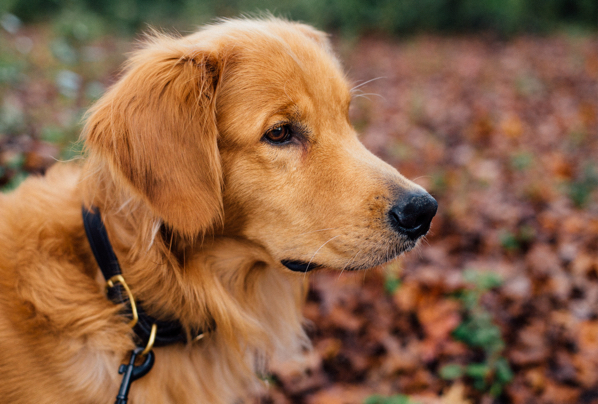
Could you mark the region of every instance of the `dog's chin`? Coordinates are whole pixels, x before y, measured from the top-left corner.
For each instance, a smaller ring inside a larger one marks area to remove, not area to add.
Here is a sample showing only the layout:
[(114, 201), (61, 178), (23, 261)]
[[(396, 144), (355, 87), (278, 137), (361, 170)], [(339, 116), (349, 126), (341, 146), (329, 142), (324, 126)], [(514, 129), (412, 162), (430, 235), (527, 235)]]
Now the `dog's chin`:
[(402, 254), (411, 251), (418, 243), (419, 239), (414, 241), (410, 240), (392, 248), (386, 254), (377, 256), (375, 255), (362, 263), (350, 265), (341, 268), (311, 261), (307, 262), (305, 261), (288, 259), (281, 261), (281, 264), (291, 271), (295, 272), (306, 273), (316, 269), (326, 268), (347, 271), (356, 271), (368, 269), (383, 265), (397, 258)]

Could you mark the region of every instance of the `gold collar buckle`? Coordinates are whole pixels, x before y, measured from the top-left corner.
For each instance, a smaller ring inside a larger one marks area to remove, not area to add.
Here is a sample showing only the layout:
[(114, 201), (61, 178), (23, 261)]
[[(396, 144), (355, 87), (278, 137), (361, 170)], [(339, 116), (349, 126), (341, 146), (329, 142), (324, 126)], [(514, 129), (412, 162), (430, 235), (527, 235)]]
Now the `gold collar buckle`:
[(106, 283), (106, 288), (110, 288), (114, 287), (119, 282), (123, 287), (127, 294), (131, 308), (132, 313), (133, 317), (129, 324), (131, 328), (137, 324), (138, 320), (138, 313), (134, 297), (127, 283), (122, 275), (118, 274), (111, 277)]

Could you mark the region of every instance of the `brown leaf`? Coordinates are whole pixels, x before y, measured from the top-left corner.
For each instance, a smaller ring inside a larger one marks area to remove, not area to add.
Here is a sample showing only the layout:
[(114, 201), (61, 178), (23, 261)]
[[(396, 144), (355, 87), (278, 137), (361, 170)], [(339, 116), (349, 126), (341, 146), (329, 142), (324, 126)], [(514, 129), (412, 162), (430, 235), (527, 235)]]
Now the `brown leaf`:
[(416, 307), (420, 293), (420, 287), (418, 283), (413, 281), (406, 281), (394, 295), (393, 297), (399, 309), (406, 312), (414, 311)]
[(322, 360), (319, 354), (315, 351), (309, 351), (300, 359), (292, 361), (287, 361), (283, 363), (274, 363), (270, 365), (271, 370), (281, 382), (283, 388), (287, 394), (295, 395), (313, 389), (320, 388), (327, 383), (327, 376), (322, 372), (321, 367)]
[(422, 342), (422, 352), (425, 360), (432, 360), (436, 355), (441, 345), (451, 340), (451, 332), (460, 324), (461, 320), (460, 312), (461, 306), (456, 300), (442, 300), (428, 303), (419, 308), (418, 313), (418, 318), (424, 329), (427, 338)]
[(583, 252), (576, 256), (571, 265), (571, 269), (574, 274), (582, 276), (586, 276), (592, 271), (598, 270), (598, 259), (594, 254), (590, 254)]
[(374, 394), (371, 391), (364, 387), (344, 385), (336, 385), (331, 388), (317, 392), (308, 398), (307, 404), (362, 404), (367, 397)]
[(500, 125), (502, 132), (509, 138), (516, 138), (520, 137), (523, 132), (523, 128), (522, 123), (519, 117), (515, 114), (511, 114), (502, 121)]
[(394, 337), (390, 336), (383, 340), (382, 343), (388, 353), (382, 363), (381, 368), (384, 375), (395, 375), (399, 373), (411, 372), (422, 366), (419, 344), (414, 340), (410, 344), (403, 348), (400, 342)]
[(594, 355), (598, 355), (598, 321), (585, 321), (580, 324), (579, 329), (579, 348), (584, 354), (593, 356)]
[(574, 171), (573, 166), (568, 160), (564, 154), (558, 152), (554, 152), (550, 158), (551, 169), (553, 174), (557, 179), (562, 180), (566, 180), (571, 179)]
[(472, 404), (472, 402), (466, 398), (464, 384), (457, 382), (451, 386), (447, 392), (442, 395), (441, 400), (441, 404)]
[(543, 391), (545, 387), (546, 383), (546, 378), (544, 372), (541, 368), (534, 368), (529, 370), (525, 374), (525, 379), (527, 383), (532, 389), (534, 392), (538, 393)]
[(342, 341), (336, 338), (327, 338), (318, 342), (316, 346), (315, 345), (315, 350), (318, 351), (322, 358), (326, 359), (330, 359), (338, 354), (342, 347)]
[(576, 388), (560, 384), (555, 383), (551, 381), (547, 381), (547, 385), (542, 398), (545, 402), (553, 404), (568, 404), (579, 403), (578, 399), (580, 394), (580, 390)]
[(355, 332), (360, 328), (363, 323), (363, 319), (359, 318), (346, 310), (342, 307), (335, 305), (330, 312), (328, 318), (331, 323), (335, 326), (339, 328), (349, 330)]
[(573, 362), (577, 371), (577, 378), (581, 385), (587, 388), (592, 388), (598, 384), (598, 357), (595, 353), (593, 356), (589, 356), (584, 352), (583, 352), (573, 355)]
[(546, 275), (560, 272), (559, 261), (558, 256), (550, 245), (538, 243), (533, 245), (533, 246), (526, 256), (526, 263), (535, 274), (539, 274)]
[(544, 336), (546, 325), (540, 321), (536, 321), (529, 326), (526, 327), (519, 332), (519, 342), (514, 349), (509, 352), (509, 358), (512, 363), (519, 365), (528, 365), (540, 363), (547, 359), (550, 352), (546, 344), (546, 340)]

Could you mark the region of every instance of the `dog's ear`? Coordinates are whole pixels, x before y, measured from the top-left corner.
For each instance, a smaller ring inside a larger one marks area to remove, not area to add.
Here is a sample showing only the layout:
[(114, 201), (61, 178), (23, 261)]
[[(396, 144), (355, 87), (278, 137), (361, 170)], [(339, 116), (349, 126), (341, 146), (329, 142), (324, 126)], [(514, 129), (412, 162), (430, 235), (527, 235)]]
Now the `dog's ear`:
[(201, 49), (186, 38), (174, 38), (156, 35), (129, 60), (124, 76), (107, 92), (89, 112), (84, 132), (86, 149), (91, 153), (99, 153), (100, 158), (107, 159), (113, 176), (119, 177), (147, 202), (151, 208), (168, 225), (185, 236), (193, 236), (222, 221), (222, 172), (217, 142), (218, 136), (215, 113), (216, 94), (223, 63), (216, 51)]

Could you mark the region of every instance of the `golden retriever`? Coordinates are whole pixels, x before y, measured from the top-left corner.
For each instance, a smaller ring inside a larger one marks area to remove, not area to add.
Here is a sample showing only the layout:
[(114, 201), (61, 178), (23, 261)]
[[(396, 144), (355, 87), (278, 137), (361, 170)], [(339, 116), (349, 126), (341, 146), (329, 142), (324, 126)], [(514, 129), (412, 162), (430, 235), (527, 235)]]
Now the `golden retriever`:
[(121, 308), (106, 298), (104, 283), (84, 229), (81, 208), (98, 210), (135, 302), (157, 319), (179, 321), (188, 337), (196, 330), (207, 330), (204, 339), (154, 348), (154, 369), (131, 385), (130, 403), (239, 403), (261, 389), (258, 375), (270, 358), (300, 351), (310, 345), (302, 328), (302, 302), (305, 291), (305, 273), (316, 268), (355, 270), (378, 266), (413, 247), (428, 230), (438, 205), (430, 195), (364, 148), (347, 118), (351, 96), (347, 80), (325, 34), (303, 24), (268, 18), (221, 21), (183, 38), (154, 33), (129, 60), (122, 76), (89, 111), (83, 135), (87, 154), (84, 164), (56, 164), (42, 177), (27, 179), (17, 190), (0, 198), (0, 403), (113, 403), (120, 384), (119, 365), (126, 362), (137, 343)]

